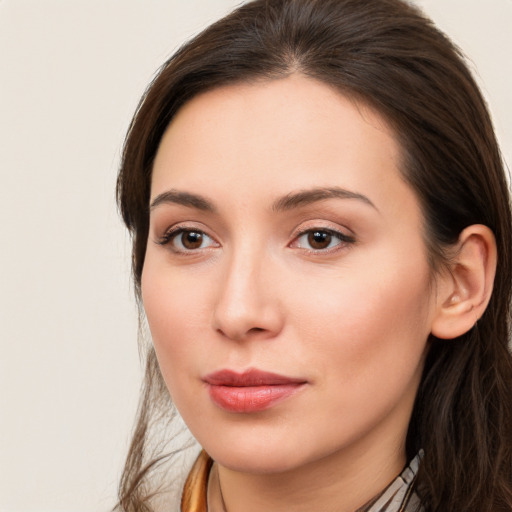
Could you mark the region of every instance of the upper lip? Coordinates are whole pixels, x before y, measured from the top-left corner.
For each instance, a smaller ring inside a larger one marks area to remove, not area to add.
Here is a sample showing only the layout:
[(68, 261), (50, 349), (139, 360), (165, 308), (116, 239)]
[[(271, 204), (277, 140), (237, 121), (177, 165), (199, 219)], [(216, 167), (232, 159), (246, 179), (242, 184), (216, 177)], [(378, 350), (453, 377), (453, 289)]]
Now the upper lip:
[(306, 379), (295, 378), (256, 369), (251, 369), (241, 372), (225, 369), (211, 373), (204, 378), (205, 382), (212, 385), (223, 386), (242, 387), (274, 385), (299, 384), (306, 383)]

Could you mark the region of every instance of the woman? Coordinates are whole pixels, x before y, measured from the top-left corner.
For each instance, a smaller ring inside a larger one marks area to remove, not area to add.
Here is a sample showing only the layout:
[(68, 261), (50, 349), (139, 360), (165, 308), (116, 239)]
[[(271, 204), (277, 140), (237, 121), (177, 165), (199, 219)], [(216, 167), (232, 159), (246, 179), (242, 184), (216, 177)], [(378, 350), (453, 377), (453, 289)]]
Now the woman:
[(508, 346), (511, 287), (511, 210), (501, 158), (485, 104), (457, 49), (414, 8), (399, 0), (257, 0), (243, 6), (193, 39), (164, 65), (142, 99), (127, 136), (118, 185), (118, 199), (125, 222), (133, 237), (133, 280), (154, 340), (147, 353), (146, 379), (136, 428), (121, 485), (119, 510), (153, 510), (166, 505), (153, 482), (173, 480), (163, 427), (173, 417), (168, 393), (203, 450), (191, 471), (183, 492), (182, 510), (239, 511), (260, 510), (385, 511), (512, 510), (512, 365)]

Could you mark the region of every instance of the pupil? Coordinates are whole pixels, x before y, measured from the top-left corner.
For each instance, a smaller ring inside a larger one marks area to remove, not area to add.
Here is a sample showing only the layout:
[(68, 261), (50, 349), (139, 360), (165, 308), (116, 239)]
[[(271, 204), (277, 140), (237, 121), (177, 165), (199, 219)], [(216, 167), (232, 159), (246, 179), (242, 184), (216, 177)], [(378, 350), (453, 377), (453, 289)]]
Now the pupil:
[(331, 241), (331, 236), (329, 233), (316, 231), (310, 233), (308, 237), (308, 241), (311, 247), (315, 249), (322, 249), (328, 247)]
[(201, 233), (193, 232), (187, 232), (183, 234), (182, 241), (183, 245), (188, 249), (195, 249), (200, 247), (202, 243), (202, 235)]

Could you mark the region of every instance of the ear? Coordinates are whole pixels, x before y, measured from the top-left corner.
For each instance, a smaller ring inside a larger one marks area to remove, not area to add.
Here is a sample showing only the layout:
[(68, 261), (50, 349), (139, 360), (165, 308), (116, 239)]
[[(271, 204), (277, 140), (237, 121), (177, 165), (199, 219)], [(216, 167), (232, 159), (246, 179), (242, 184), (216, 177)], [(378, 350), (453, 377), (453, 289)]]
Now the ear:
[(487, 227), (483, 225), (471, 225), (462, 231), (454, 250), (454, 254), (448, 270), (439, 277), (437, 291), (435, 315), (432, 324), (431, 333), (438, 338), (452, 339), (462, 335), (471, 329), (483, 314), (491, 297), (495, 275), (497, 258), (496, 242), (493, 232)]

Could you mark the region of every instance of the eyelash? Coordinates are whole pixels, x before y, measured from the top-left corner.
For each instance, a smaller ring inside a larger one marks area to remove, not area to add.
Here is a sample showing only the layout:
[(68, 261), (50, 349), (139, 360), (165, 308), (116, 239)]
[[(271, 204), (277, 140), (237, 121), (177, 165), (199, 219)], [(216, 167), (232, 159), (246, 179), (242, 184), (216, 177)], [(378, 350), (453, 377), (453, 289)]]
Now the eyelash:
[(355, 238), (351, 235), (348, 235), (336, 230), (330, 228), (312, 227), (313, 228), (304, 229), (295, 236), (290, 246), (293, 247), (297, 247), (301, 238), (315, 234), (319, 234), (326, 235), (332, 238), (335, 238), (339, 241), (335, 245), (324, 248), (298, 247), (312, 254), (324, 254), (338, 251), (343, 248), (356, 242)]
[(206, 238), (212, 241), (214, 243), (207, 247), (192, 249), (172, 247), (172, 249), (175, 253), (182, 254), (192, 254), (198, 250), (203, 250), (210, 247), (212, 245), (218, 245), (218, 243), (211, 237), (202, 230), (189, 227), (179, 226), (175, 226), (164, 233), (157, 241), (158, 244), (164, 246), (171, 245), (174, 240), (178, 239), (179, 236), (187, 233), (190, 234), (194, 233), (200, 235), (203, 239)]
[[(354, 237), (333, 229), (329, 228), (312, 227), (301, 231), (296, 234), (288, 247), (298, 248), (312, 254), (324, 254), (334, 252), (342, 248), (355, 243), (356, 241)], [(194, 233), (213, 242), (206, 247), (200, 247), (192, 249), (172, 247), (173, 252), (186, 255), (195, 253), (197, 251), (207, 249), (213, 246), (218, 246), (218, 243), (210, 236), (202, 230), (181, 226), (176, 226), (165, 232), (155, 243), (164, 246), (169, 245), (181, 235), (188, 233)], [(329, 241), (329, 247), (323, 248), (299, 247), (300, 239), (314, 234), (325, 235), (332, 238)], [(330, 246), (333, 237), (339, 241), (334, 246)]]

